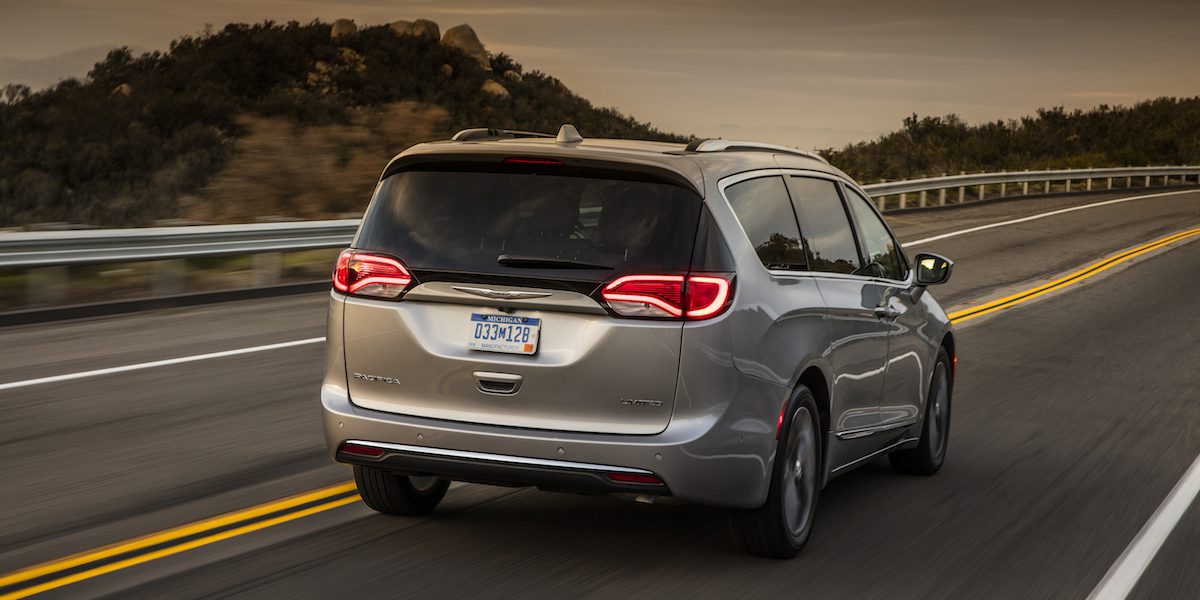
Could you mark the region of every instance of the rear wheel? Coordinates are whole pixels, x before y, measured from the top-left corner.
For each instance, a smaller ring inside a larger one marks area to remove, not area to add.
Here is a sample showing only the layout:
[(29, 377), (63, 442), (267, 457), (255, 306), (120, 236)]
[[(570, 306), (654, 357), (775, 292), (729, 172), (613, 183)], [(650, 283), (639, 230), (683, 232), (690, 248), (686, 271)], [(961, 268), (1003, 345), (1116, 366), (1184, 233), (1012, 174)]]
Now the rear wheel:
[(792, 403), (790, 415), (780, 433), (770, 490), (765, 504), (757, 509), (734, 511), (731, 516), (731, 523), (735, 539), (739, 547), (753, 555), (774, 558), (791, 558), (801, 550), (810, 536), (816, 511), (820, 474), (821, 456), (819, 419), (814, 398), (808, 387), (800, 386)]
[(911, 449), (895, 451), (889, 454), (889, 460), (896, 471), (903, 473), (921, 475), (933, 475), (939, 471), (944, 462), (948, 445), (950, 426), (952, 383), (950, 375), (950, 361), (946, 351), (943, 347), (939, 352), (932, 379), (926, 407), (923, 431), (917, 446)]
[(445, 495), (450, 482), (433, 476), (405, 476), (379, 469), (354, 465), (354, 477), (360, 495), (365, 504), (375, 511), (386, 514), (415, 516), (429, 513), (436, 507)]

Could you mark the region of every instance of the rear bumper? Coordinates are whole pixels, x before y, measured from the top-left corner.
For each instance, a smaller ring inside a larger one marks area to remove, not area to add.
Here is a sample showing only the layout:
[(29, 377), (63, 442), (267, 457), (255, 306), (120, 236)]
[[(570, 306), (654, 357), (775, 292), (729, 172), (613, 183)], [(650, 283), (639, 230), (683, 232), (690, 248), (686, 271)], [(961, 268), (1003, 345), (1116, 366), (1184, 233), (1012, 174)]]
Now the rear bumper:
[[(399, 472), (433, 474), (449, 479), (503, 485), (535, 486), (548, 489), (589, 493), (633, 493), (669, 495), (678, 500), (712, 506), (735, 508), (756, 508), (765, 500), (775, 445), (773, 423), (764, 423), (726, 405), (725, 409), (674, 419), (662, 433), (651, 435), (593, 434), (536, 430), (414, 417), (366, 409), (352, 404), (344, 388), (326, 382), (321, 391), (326, 440), (332, 457), (339, 462), (381, 467)], [(615, 472), (651, 474), (661, 479), (662, 485), (620, 483), (606, 475)], [(341, 449), (348, 442), (379, 446), (386, 451), (379, 457), (350, 455)], [(779, 395), (778, 387), (769, 386), (753, 391), (745, 387), (740, 392), (772, 399)]]
[[(533, 458), (358, 440), (350, 440), (336, 450), (335, 458), (338, 462), (384, 469), (410, 475), (435, 475), (448, 479), (495, 485), (535, 486), (550, 491), (580, 492), (598, 494), (627, 493), (669, 496), (671, 492), (656, 474), (646, 470), (615, 466)], [(362, 449), (383, 453), (377, 456), (361, 452)]]

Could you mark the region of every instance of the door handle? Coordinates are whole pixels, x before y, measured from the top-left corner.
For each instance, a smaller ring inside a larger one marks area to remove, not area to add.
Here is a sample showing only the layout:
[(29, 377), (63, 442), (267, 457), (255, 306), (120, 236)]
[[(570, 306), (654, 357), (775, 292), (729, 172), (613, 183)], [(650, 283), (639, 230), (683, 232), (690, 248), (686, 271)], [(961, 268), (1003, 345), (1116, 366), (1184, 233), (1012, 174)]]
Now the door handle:
[(896, 319), (900, 314), (899, 310), (886, 306), (881, 306), (873, 309), (875, 316), (881, 319), (890, 320)]

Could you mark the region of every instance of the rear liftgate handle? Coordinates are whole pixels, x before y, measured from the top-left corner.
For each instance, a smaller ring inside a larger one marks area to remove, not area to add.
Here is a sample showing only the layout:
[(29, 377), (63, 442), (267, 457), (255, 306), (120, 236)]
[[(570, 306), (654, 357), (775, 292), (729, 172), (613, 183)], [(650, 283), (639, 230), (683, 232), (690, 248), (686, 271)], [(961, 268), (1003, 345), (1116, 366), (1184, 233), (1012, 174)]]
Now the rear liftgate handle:
[(497, 372), (475, 371), (472, 374), (479, 390), (483, 393), (497, 395), (510, 395), (514, 394), (518, 391), (523, 380), (523, 376), (515, 374)]

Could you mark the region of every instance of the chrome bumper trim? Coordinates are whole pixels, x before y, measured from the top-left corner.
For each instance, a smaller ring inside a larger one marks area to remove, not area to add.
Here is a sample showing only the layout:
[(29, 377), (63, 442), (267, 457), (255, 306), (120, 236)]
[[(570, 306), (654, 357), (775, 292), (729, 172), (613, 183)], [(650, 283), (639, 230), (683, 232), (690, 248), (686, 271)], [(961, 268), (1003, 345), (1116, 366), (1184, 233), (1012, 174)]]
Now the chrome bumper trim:
[(553, 468), (567, 470), (602, 472), (613, 472), (651, 475), (655, 474), (648, 470), (625, 467), (526, 457), (427, 447), (359, 440), (346, 440), (345, 443), (379, 448), (383, 450), (435, 457), (462, 459), (504, 464)]

